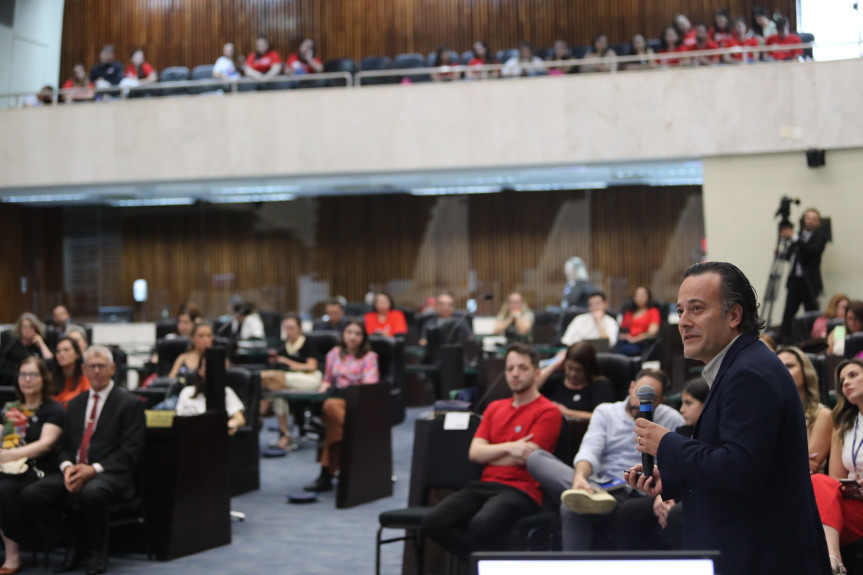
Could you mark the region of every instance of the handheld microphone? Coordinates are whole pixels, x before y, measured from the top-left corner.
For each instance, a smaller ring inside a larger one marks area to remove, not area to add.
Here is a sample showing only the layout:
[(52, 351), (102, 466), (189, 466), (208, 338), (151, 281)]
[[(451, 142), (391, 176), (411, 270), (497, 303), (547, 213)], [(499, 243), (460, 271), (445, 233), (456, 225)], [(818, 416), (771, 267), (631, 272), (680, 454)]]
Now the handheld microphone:
[[(637, 389), (637, 394), (640, 404), (640, 417), (652, 422), (653, 421), (655, 392), (653, 388), (649, 385), (643, 385)], [(645, 477), (652, 477), (654, 465), (654, 457), (647, 453), (643, 453), (642, 457), (643, 473)]]

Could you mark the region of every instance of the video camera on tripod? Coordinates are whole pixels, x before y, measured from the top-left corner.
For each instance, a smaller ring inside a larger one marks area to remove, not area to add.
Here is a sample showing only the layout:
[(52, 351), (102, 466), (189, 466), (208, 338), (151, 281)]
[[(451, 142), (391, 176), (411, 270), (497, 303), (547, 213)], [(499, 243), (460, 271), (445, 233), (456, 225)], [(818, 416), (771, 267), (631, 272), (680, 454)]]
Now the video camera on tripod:
[(790, 219), (790, 210), (792, 204), (799, 205), (801, 203), (799, 198), (791, 198), (787, 196), (783, 196), (780, 201), (780, 205), (774, 216), (775, 217), (782, 216), (779, 225), (779, 229), (786, 228), (793, 228), (793, 224)]
[(800, 205), (800, 199), (782, 196), (779, 207), (773, 217), (781, 217), (778, 227), (777, 240), (767, 286), (764, 292), (764, 299), (763, 304), (765, 311), (765, 317), (769, 324), (772, 318), (772, 312), (783, 270), (783, 264), (787, 259), (788, 251), (791, 245), (791, 239), (782, 234), (783, 229), (793, 229), (794, 226), (790, 218), (791, 204)]

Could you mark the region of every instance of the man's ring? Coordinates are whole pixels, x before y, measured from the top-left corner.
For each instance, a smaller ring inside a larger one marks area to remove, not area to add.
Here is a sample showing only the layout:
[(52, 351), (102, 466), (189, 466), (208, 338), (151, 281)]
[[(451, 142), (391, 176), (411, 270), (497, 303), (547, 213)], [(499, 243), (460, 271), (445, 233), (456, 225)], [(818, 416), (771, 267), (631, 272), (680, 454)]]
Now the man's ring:
[(638, 445), (641, 445), (641, 436), (637, 436), (637, 441)]

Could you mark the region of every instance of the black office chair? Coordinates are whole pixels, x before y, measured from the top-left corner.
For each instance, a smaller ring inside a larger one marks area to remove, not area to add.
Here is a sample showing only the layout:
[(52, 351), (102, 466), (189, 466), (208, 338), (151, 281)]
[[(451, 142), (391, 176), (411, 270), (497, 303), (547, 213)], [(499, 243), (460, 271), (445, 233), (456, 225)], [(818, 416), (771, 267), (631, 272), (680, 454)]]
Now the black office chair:
[[(362, 59), (360, 66), (360, 71), (372, 71), (387, 70), (391, 68), (391, 61), (389, 57), (383, 56), (370, 56)], [(393, 84), (396, 77), (371, 77), (362, 79), (362, 85), (374, 85)]]
[(406, 413), (403, 385), (404, 364), (403, 343), (400, 339), (373, 335), (369, 337), (372, 350), (378, 355), (378, 367), (380, 381), (389, 385), (392, 405), (391, 424), (396, 425), (404, 421)]
[(849, 359), (853, 358), (863, 350), (863, 332), (859, 332), (846, 336), (845, 341), (844, 357)]
[[(810, 33), (798, 32), (801, 43), (810, 43), (815, 41), (815, 36)], [(803, 49), (804, 58), (811, 61), (814, 57), (813, 52), (813, 47)]]
[(323, 363), (328, 352), (339, 343), (340, 335), (337, 331), (312, 331), (304, 334), (306, 338), (313, 344), (318, 354), (318, 359), (321, 364), (323, 370)]
[(812, 328), (816, 319), (822, 315), (821, 310), (815, 310), (813, 311), (808, 311), (799, 316), (794, 318), (792, 326), (792, 334), (794, 342), (804, 342), (811, 339)]
[(261, 392), (261, 385), (260, 374), (239, 368), (229, 368), (226, 372), (226, 384), (234, 391), (245, 406), (244, 413), (246, 422), (229, 441), (231, 497), (260, 489), (260, 475), (259, 408)]
[[(159, 82), (176, 82), (189, 80), (190, 74), (189, 68), (185, 66), (172, 66), (164, 69), (159, 77)], [(159, 95), (168, 96), (187, 94), (189, 90), (186, 88), (168, 88), (155, 92)]]
[[(190, 77), (192, 81), (214, 81), (213, 72), (214, 65), (210, 64), (196, 66), (192, 69)], [(189, 93), (194, 94), (200, 94), (210, 92), (215, 92), (222, 90), (226, 92), (230, 91), (230, 84), (214, 84), (203, 85), (189, 88)]]
[(640, 368), (640, 359), (613, 353), (597, 353), (597, 360), (601, 371), (613, 384), (615, 391), (616, 400), (624, 400), (627, 396), (630, 385), (634, 378)]
[(846, 325), (844, 318), (830, 318), (827, 323), (827, 333), (828, 335), (837, 327)]
[[(347, 72), (353, 75), (356, 71), (356, 64), (353, 59), (345, 58), (339, 58), (330, 60), (324, 63), (324, 73), (343, 72)], [(345, 80), (339, 79), (331, 79), (327, 81), (327, 85), (331, 87), (342, 87), (346, 85)]]
[[(376, 538), (375, 573), (380, 574), (381, 545), (402, 541), (412, 541), (417, 561), (417, 572), (421, 575), (423, 571), (423, 541), (422, 528), (423, 520), (433, 507), (428, 505), (428, 490), (433, 489), (448, 489), (455, 490), (480, 477), (483, 467), (470, 461), (467, 456), (470, 444), (481, 419), (475, 415), (470, 416), (468, 428), (463, 430), (444, 430), (444, 414), (434, 418), (425, 446), (414, 440), (412, 461), (416, 464), (411, 472), (421, 474), (419, 490), (423, 499), (420, 505), (383, 512), (379, 516), (379, 527)], [(404, 536), (387, 539), (382, 539), (383, 529), (397, 529), (406, 531)]]
[(157, 341), (172, 333), (176, 333), (177, 322), (177, 318), (166, 318), (164, 319), (160, 319), (155, 323), (156, 337)]
[(282, 314), (271, 310), (259, 310), (258, 313), (261, 318), (264, 328), (266, 339), (280, 339), (281, 335)]
[(552, 311), (538, 311), (534, 314), (533, 337), (533, 343), (547, 345), (555, 343), (560, 338), (557, 336), (560, 323), (560, 313)]
[(167, 376), (178, 356), (188, 350), (190, 342), (189, 338), (183, 337), (175, 338), (163, 338), (157, 342), (156, 351), (158, 356), (157, 373), (160, 376)]

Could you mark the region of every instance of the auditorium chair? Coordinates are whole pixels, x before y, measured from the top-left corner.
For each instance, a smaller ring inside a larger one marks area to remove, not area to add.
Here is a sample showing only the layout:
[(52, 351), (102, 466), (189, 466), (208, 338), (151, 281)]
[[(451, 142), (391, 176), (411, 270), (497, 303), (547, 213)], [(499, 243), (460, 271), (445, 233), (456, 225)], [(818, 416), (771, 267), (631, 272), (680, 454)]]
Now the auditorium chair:
[(853, 358), (863, 350), (863, 332), (859, 332), (846, 336), (845, 341), (844, 357), (849, 359)]
[(175, 338), (164, 338), (158, 341), (156, 347), (156, 352), (158, 356), (157, 373), (160, 376), (167, 376), (178, 356), (189, 349), (190, 340), (186, 337), (177, 337)]
[[(383, 56), (369, 56), (362, 59), (360, 65), (360, 71), (376, 71), (387, 70), (391, 68), (391, 61), (389, 57)], [(362, 85), (381, 85), (394, 83), (394, 77), (370, 77), (362, 79)]]
[(460, 63), (463, 65), (468, 65), (468, 64), (474, 57), (474, 52), (471, 50), (467, 50), (461, 54)]
[(811, 339), (812, 328), (816, 319), (823, 314), (820, 310), (806, 311), (801, 315), (794, 318), (792, 326), (792, 330), (793, 342), (799, 343), (801, 342), (805, 342)]
[[(815, 41), (815, 36), (810, 33), (798, 32), (801, 43), (811, 43)], [(813, 47), (803, 49), (804, 58), (808, 60), (812, 60), (814, 56), (813, 55)]]
[[(591, 46), (585, 45), (578, 45), (580, 46), (575, 46), (570, 49), (575, 59), (583, 59), (591, 48)], [(580, 71), (580, 67), (576, 69)]]
[[(437, 66), (437, 53), (438, 52), (434, 51), (429, 53), (427, 60), (427, 64), (429, 67), (433, 67)], [(460, 56), (457, 51), (450, 50), (450, 61), (455, 65), (459, 64), (460, 60)]]
[[(190, 75), (189, 68), (185, 66), (172, 66), (164, 69), (159, 76), (159, 82), (173, 82), (188, 81)], [(168, 89), (158, 90), (156, 93), (162, 96), (169, 96), (187, 94), (189, 90), (186, 88), (166, 88)]]
[(538, 48), (534, 50), (534, 55), (544, 61), (548, 59), (553, 52), (553, 48)]
[(846, 325), (844, 318), (830, 318), (827, 323), (827, 333), (828, 335), (837, 327)]
[(504, 49), (498, 50), (495, 56), (498, 63), (504, 64), (511, 58), (519, 56), (519, 51), (516, 47), (512, 49)]
[(371, 307), (363, 302), (348, 302), (344, 305), (344, 309), (346, 318), (356, 318), (361, 321), (362, 321), (365, 314), (373, 310)]
[(372, 349), (378, 356), (379, 381), (387, 384), (390, 389), (392, 411), (391, 416), (391, 424), (396, 425), (405, 420), (404, 375), (404, 345), (402, 339), (371, 335), (369, 339)]
[(821, 403), (827, 405), (829, 400), (829, 392), (832, 386), (832, 376), (826, 374), (826, 356), (822, 354), (806, 353), (807, 358), (810, 360), (818, 377), (819, 383), (819, 391)]
[(266, 339), (281, 339), (282, 314), (271, 310), (259, 310), (258, 313), (261, 318), (264, 328)]
[(610, 47), (619, 56), (626, 56), (630, 54), (631, 50), (631, 44), (628, 42), (619, 43), (611, 44)]
[(627, 397), (630, 385), (640, 368), (641, 363), (639, 358), (632, 358), (621, 354), (609, 353), (597, 353), (597, 359), (600, 370), (604, 376), (610, 380), (614, 388), (616, 400), (623, 400)]
[(417, 314), (415, 310), (408, 308), (395, 308), (402, 312), (405, 318), (407, 331), (403, 336), (405, 345), (415, 345), (418, 341), (418, 335)]
[(230, 474), (231, 497), (252, 491), (260, 489), (260, 450), (259, 433), (260, 429), (259, 414), (259, 408), (261, 393), (261, 382), (259, 373), (255, 373), (239, 368), (229, 368), (226, 372), (226, 385), (232, 388), (245, 406), (244, 414), (247, 424), (238, 429), (237, 433), (229, 439)]
[[(392, 66), (393, 70), (425, 68), (427, 65), (425, 56), (418, 53), (406, 53), (397, 55), (393, 61)], [(432, 80), (429, 74), (422, 74), (420, 75), (412, 75), (404, 76), (412, 82), (427, 82)]]
[[(192, 81), (214, 81), (213, 72), (214, 65), (210, 64), (196, 66), (192, 71), (190, 77)], [(194, 87), (189, 88), (189, 93), (194, 94), (200, 94), (210, 92), (215, 92), (221, 90), (225, 92), (230, 92), (231, 88), (229, 83), (223, 84), (211, 84)]]
[(339, 343), (340, 335), (337, 331), (312, 331), (304, 334), (304, 335), (314, 346), (318, 355), (320, 366), (322, 373), (325, 366), (325, 359), (328, 352)]
[(550, 345), (556, 343), (559, 339), (558, 332), (560, 321), (560, 313), (552, 311), (538, 311), (534, 314), (533, 337), (533, 342), (537, 344), (546, 345)]
[[(353, 76), (356, 71), (356, 64), (353, 59), (345, 58), (331, 59), (324, 63), (324, 73), (343, 72), (348, 72)], [(327, 79), (327, 85), (331, 87), (345, 87), (345, 81), (341, 79)]]
[(168, 335), (176, 332), (177, 322), (177, 318), (158, 319), (155, 325), (156, 341), (161, 339)]
[[(438, 415), (432, 422), (418, 421), (416, 426), (429, 425), (427, 434), (415, 434), (411, 464), (409, 507), (387, 511), (379, 514), (379, 527), (376, 538), (375, 573), (380, 574), (381, 545), (402, 541), (412, 541), (418, 573), (422, 574), (424, 566), (424, 542), (421, 530), (424, 518), (434, 506), (429, 497), (431, 490), (441, 489), (455, 491), (481, 476), (483, 467), (470, 461), (467, 456), (469, 447), (480, 421), (480, 417), (472, 414), (466, 430), (444, 430), (445, 415)], [(382, 540), (383, 529), (405, 530), (404, 536)]]

